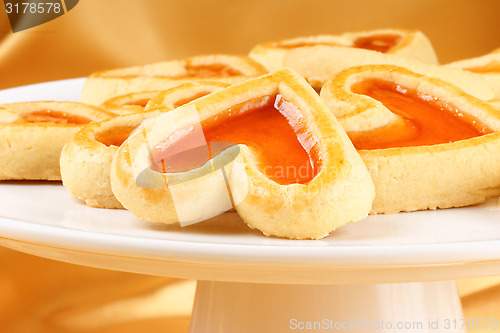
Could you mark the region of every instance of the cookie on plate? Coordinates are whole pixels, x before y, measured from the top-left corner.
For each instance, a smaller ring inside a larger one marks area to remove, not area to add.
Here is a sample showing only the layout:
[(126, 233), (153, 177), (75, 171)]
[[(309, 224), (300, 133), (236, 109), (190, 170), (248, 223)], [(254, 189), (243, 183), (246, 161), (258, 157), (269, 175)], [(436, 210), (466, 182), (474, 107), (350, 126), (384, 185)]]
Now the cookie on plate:
[(100, 121), (114, 116), (113, 114), (97, 107), (73, 102), (62, 102), (43, 101), (39, 102), (30, 102), (6, 104), (0, 105), (0, 180), (60, 180), (59, 157), (63, 146), (81, 127), (94, 121)]
[(371, 213), (386, 213), (466, 206), (482, 202), (500, 194), (500, 117), (500, 113), (488, 103), (468, 95), (458, 88), (443, 81), (417, 74), (401, 67), (380, 65), (368, 65), (345, 70), (327, 82), (321, 91), (321, 96), (331, 111), (341, 123), (366, 165), (375, 184), (376, 194)]
[(111, 171), (112, 190), (124, 207), (140, 218), (153, 222), (189, 224), (211, 218), (233, 208), (251, 228), (256, 228), (265, 234), (296, 239), (316, 239), (324, 237), (341, 225), (364, 218), (370, 210), (374, 194), (373, 184), (366, 168), (341, 126), (307, 82), (293, 71), (287, 69), (231, 86), (163, 114), (144, 124), (121, 145), (112, 162)]
[[(373, 52), (377, 52), (385, 54), (393, 54), (415, 59), (424, 62), (434, 64), (438, 64), (437, 56), (430, 41), (422, 32), (415, 30), (391, 29), (379, 29), (374, 30), (355, 32), (349, 32), (337, 35), (322, 35), (301, 37), (259, 44), (252, 49), (248, 55), (264, 65), (270, 72), (285, 67), (284, 59), (289, 51), (293, 49), (304, 48), (313, 48), (317, 46), (352, 48), (359, 50), (356, 54), (368, 56)], [(309, 59), (311, 62), (315, 59)]]
[(231, 84), (243, 81), (267, 73), (264, 67), (249, 57), (230, 55), (206, 55), (168, 61), (146, 65), (95, 72), (88, 77), (83, 88), (81, 100), (86, 103), (98, 105), (111, 98), (134, 92), (164, 90), (177, 86), (183, 83), (202, 80), (218, 81)]

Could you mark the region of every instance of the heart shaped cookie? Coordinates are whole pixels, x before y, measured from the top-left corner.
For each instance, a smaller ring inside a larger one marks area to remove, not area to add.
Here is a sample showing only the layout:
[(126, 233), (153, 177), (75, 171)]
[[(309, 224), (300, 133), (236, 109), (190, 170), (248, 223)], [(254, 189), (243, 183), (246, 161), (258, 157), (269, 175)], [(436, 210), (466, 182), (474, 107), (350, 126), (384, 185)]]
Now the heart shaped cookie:
[(479, 57), (457, 61), (449, 64), (446, 66), (463, 69), (468, 71), (480, 74), (489, 84), (494, 93), (495, 98), (500, 98), (500, 48), (490, 53)]
[(134, 92), (165, 90), (179, 85), (183, 83), (202, 80), (211, 80), (231, 84), (267, 73), (264, 67), (252, 59), (244, 56), (222, 55), (207, 55), (187, 58), (179, 60), (174, 60), (141, 66), (102, 71), (91, 74), (87, 79), (83, 88), (81, 100), (86, 103), (98, 105), (111, 98)]
[(321, 92), (321, 96), (335, 116), (339, 119), (369, 170), (376, 189), (376, 195), (371, 213), (387, 213), (463, 206), (478, 203), (500, 193), (500, 113), (489, 104), (465, 93), (458, 88), (443, 81), (414, 73), (401, 67), (378, 65), (368, 65), (349, 69), (340, 73), (326, 83)]
[(111, 169), (111, 181), (113, 192), (123, 206), (140, 218), (154, 222), (187, 224), (204, 220), (234, 208), (250, 227), (260, 229), (264, 234), (297, 239), (315, 239), (324, 237), (339, 226), (364, 218), (370, 209), (374, 194), (372, 182), (365, 166), (340, 125), (314, 91), (304, 79), (290, 70), (282, 70), (277, 72), (238, 84), (196, 100), (145, 123), (124, 142), (114, 157)]
[(60, 180), (59, 158), (63, 145), (83, 126), (93, 121), (97, 121), (113, 117), (113, 114), (97, 107), (71, 102), (33, 102), (17, 103), (0, 105), (0, 180), (16, 179), (43, 180)]
[(393, 54), (415, 59), (424, 62), (434, 64), (438, 63), (436, 54), (429, 40), (422, 32), (414, 30), (390, 29), (379, 29), (375, 30), (343, 33), (339, 35), (323, 35), (302, 37), (260, 44), (256, 46), (250, 51), (249, 56), (253, 58), (262, 64), (270, 71), (277, 70), (281, 68), (286, 67), (283, 62), (286, 55), (291, 49), (306, 48), (313, 48), (317, 46), (353, 48), (358, 50), (357, 54), (368, 56), (373, 52), (378, 52), (386, 54)]
[(168, 90), (154, 93), (150, 92), (136, 93), (119, 97), (114, 101), (125, 101), (134, 96), (142, 98), (154, 95), (151, 108), (138, 113), (120, 116), (100, 122), (87, 125), (75, 134), (62, 150), (60, 163), (62, 180), (65, 187), (74, 196), (84, 201), (88, 206), (102, 208), (124, 208), (115, 197), (111, 188), (109, 172), (112, 159), (118, 148), (139, 125), (147, 119), (157, 116), (162, 112), (169, 111), (190, 101), (212, 92), (218, 91), (226, 87), (225, 83), (200, 81), (201, 82), (186, 83)]

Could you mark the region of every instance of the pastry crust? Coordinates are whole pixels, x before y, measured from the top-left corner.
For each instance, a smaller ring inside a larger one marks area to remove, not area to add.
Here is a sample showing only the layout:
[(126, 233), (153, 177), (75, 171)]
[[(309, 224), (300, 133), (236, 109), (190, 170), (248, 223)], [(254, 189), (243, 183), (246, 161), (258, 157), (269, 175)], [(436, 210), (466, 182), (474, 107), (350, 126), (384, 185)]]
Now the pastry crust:
[(100, 106), (118, 115), (123, 115), (141, 112), (143, 112), (145, 107), (149, 101), (162, 91), (145, 91), (139, 92), (131, 93), (114, 97), (105, 101)]
[[(82, 200), (89, 206), (99, 208), (124, 208), (112, 192), (110, 180), (110, 166), (114, 155), (123, 141), (145, 120), (160, 115), (159, 111), (170, 111), (181, 104), (185, 104), (189, 100), (194, 100), (202, 93), (210, 93), (224, 88), (228, 85), (220, 82), (199, 81), (201, 82), (186, 83), (164, 91), (155, 93), (156, 97), (150, 101), (151, 107), (147, 110), (134, 114), (125, 115), (86, 126), (76, 133), (73, 137), (63, 148), (60, 161), (63, 184), (74, 196)], [(151, 96), (151, 92), (134, 94), (118, 98), (126, 101), (133, 95), (140, 98)]]
[[(86, 123), (106, 119), (112, 117), (111, 113), (97, 107), (71, 102), (60, 102), (46, 101), (44, 102), (33, 102), (17, 103), (0, 105), (0, 180), (60, 180), (59, 159), (62, 147), (71, 137), (77, 131)], [(60, 121), (55, 123), (50, 121)]]
[(81, 100), (86, 103), (98, 105), (110, 98), (134, 92), (164, 90), (177, 86), (183, 83), (202, 80), (212, 80), (231, 84), (243, 81), (249, 78), (259, 76), (267, 73), (264, 67), (252, 59), (244, 56), (222, 55), (207, 55), (187, 58), (179, 60), (175, 60), (140, 66), (96, 72), (89, 76), (83, 88)]
[[(120, 147), (112, 162), (111, 173), (112, 189), (119, 201), (136, 216), (149, 221), (167, 223), (188, 223), (207, 219), (222, 212), (214, 209), (228, 193), (228, 185), (236, 211), (250, 227), (260, 229), (264, 234), (297, 239), (315, 239), (324, 237), (341, 225), (364, 218), (370, 209), (374, 193), (373, 185), (365, 166), (340, 125), (304, 79), (290, 70), (283, 70), (235, 85), (219, 92), (203, 97), (145, 123)], [(266, 96), (271, 96), (279, 93), (297, 107), (311, 139), (315, 141), (322, 165), (316, 176), (306, 184), (281, 185), (267, 178), (258, 167), (259, 155), (245, 145), (233, 146), (199, 168), (186, 172), (174, 174), (165, 174), (153, 171), (148, 164), (149, 148), (191, 126), (211, 117), (223, 117), (228, 114), (233, 106)], [(220, 177), (223, 169), (227, 181)]]
[(450, 67), (463, 69), (469, 71), (476, 73), (480, 75), (487, 81), (494, 93), (495, 98), (500, 99), (500, 48), (488, 54), (479, 57), (453, 62), (446, 65)]
[[(394, 65), (406, 68), (420, 74), (441, 79), (457, 86), (469, 94), (484, 100), (492, 99), (494, 94), (488, 83), (481, 75), (448, 66), (442, 66), (432, 63), (426, 63), (420, 60), (412, 58), (406, 53), (383, 53), (375, 51), (341, 46), (320, 45), (283, 49), (279, 49), (279, 61), (276, 61), (275, 49), (271, 48), (269, 58), (275, 60), (269, 60), (274, 64), (269, 67), (273, 69), (290, 68), (301, 74), (319, 92), (324, 83), (340, 72), (348, 68), (366, 65)], [(263, 56), (268, 57), (267, 52), (262, 51), (262, 46), (257, 46), (250, 55), (260, 61)], [(256, 58), (256, 54), (261, 55)]]
[[(466, 206), (482, 202), (488, 198), (500, 195), (500, 132), (494, 132), (469, 139), (443, 144), (368, 150), (358, 150), (370, 173), (375, 185), (376, 193), (371, 214)], [(370, 97), (353, 93), (352, 85), (365, 79), (381, 79), (396, 83), (407, 89), (414, 89), (418, 92), (452, 105), (462, 112), (477, 119), (494, 131), (500, 131), (500, 113), (489, 104), (465, 93), (456, 87), (440, 80), (420, 75), (396, 66), (369, 65), (349, 69), (340, 73), (325, 84), (320, 94), (333, 113), (343, 125), (348, 134), (377, 128), (394, 121), (398, 117), (393, 114), (381, 103)]]
[[(338, 47), (351, 48), (357, 51), (353, 53), (361, 57), (369, 57), (372, 53), (378, 51), (356, 47), (356, 41), (381, 36), (391, 36), (397, 39), (388, 41), (394, 45), (383, 53), (397, 55), (414, 59), (431, 64), (438, 64), (437, 56), (430, 41), (422, 32), (415, 30), (391, 29), (379, 29), (366, 31), (344, 33), (339, 35), (321, 35), (296, 38), (272, 42), (263, 43), (256, 46), (250, 51), (249, 56), (262, 64), (270, 71), (274, 71), (287, 66), (284, 63), (287, 53), (296, 48), (313, 50), (316, 46), (330, 47), (334, 47), (334, 51)], [(385, 40), (375, 41), (373, 46), (382, 45), (386, 44)], [(307, 59), (313, 62), (314, 59)]]
[(124, 208), (112, 193), (109, 177), (109, 172), (112, 159), (120, 144), (145, 120), (158, 115), (160, 112), (144, 112), (120, 116), (99, 122), (89, 124), (78, 131), (62, 149), (60, 160), (61, 175), (64, 186), (73, 196), (82, 200), (90, 207), (103, 208)]
[(494, 107), (500, 112), (500, 99), (492, 99), (494, 100), (489, 100), (488, 103), (492, 105)]
[(195, 99), (199, 98), (214, 92), (219, 91), (229, 86), (229, 84), (215, 81), (199, 81), (195, 82), (185, 83), (162, 92), (156, 95), (145, 107), (145, 111), (159, 110), (171, 110), (188, 103)]

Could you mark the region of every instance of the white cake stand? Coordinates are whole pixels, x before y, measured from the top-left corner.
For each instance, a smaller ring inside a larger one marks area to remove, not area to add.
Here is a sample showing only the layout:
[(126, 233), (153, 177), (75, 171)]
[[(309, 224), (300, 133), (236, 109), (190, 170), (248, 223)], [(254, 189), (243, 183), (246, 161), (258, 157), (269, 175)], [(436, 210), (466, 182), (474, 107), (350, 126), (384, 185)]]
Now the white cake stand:
[[(31, 254), (81, 265), (146, 274), (195, 279), (199, 280), (191, 327), (191, 333), (234, 332), (298, 332), (323, 331), (367, 332), (465, 332), (470, 322), (463, 319), (454, 279), (500, 274), (500, 207), (497, 198), (479, 206), (457, 209), (374, 216), (341, 228), (331, 236), (318, 241), (296, 241), (266, 237), (238, 222), (224, 224), (216, 218), (199, 224), (187, 227), (155, 225), (138, 220), (127, 211), (92, 209), (73, 199), (60, 183), (36, 182), (1, 182), (0, 187), (0, 245)], [(61, 100), (77, 100), (83, 80), (76, 79), (41, 84), (0, 91), (0, 102), (52, 99)]]

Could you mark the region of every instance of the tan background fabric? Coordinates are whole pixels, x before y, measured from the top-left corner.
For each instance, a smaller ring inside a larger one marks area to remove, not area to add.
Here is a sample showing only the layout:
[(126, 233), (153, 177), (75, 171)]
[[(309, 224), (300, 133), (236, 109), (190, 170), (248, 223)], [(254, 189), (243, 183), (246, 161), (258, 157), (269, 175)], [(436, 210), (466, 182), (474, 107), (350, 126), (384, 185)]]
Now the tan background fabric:
[[(195, 1), (131, 0), (81, 0), (75, 8), (63, 16), (36, 28), (12, 34), (4, 8), (0, 4), (0, 89), (32, 83), (83, 76), (95, 70), (148, 63), (198, 54), (217, 53), (246, 53), (258, 42), (306, 35), (391, 27), (396, 27), (422, 30), (432, 41), (442, 63), (481, 55), (500, 47), (500, 0), (385, 0), (381, 1), (289, 0), (285, 1), (267, 0), (242, 1), (228, 0)], [(0, 248), (0, 332), (19, 333), (30, 332), (55, 333), (64, 332), (121, 333), (144, 332), (187, 332), (194, 291), (194, 281), (189, 281), (100, 270), (51, 261)], [(500, 318), (500, 277), (459, 281), (466, 318)]]
[(248, 1), (214, 0), (209, 1), (119, 0), (81, 0), (77, 6), (65, 15), (36, 28), (12, 34), (4, 10), (0, 10), (0, 74), (0, 88), (50, 80), (84, 76), (94, 70), (133, 65), (205, 53), (246, 53), (258, 42), (312, 34), (331, 33), (389, 27), (420, 29), (433, 41), (440, 60), (444, 62), (480, 55), (500, 47), (500, 2), (496, 0), (390, 0), (377, 1), (357, 0), (344, 1), (328, 0), (258, 0)]

